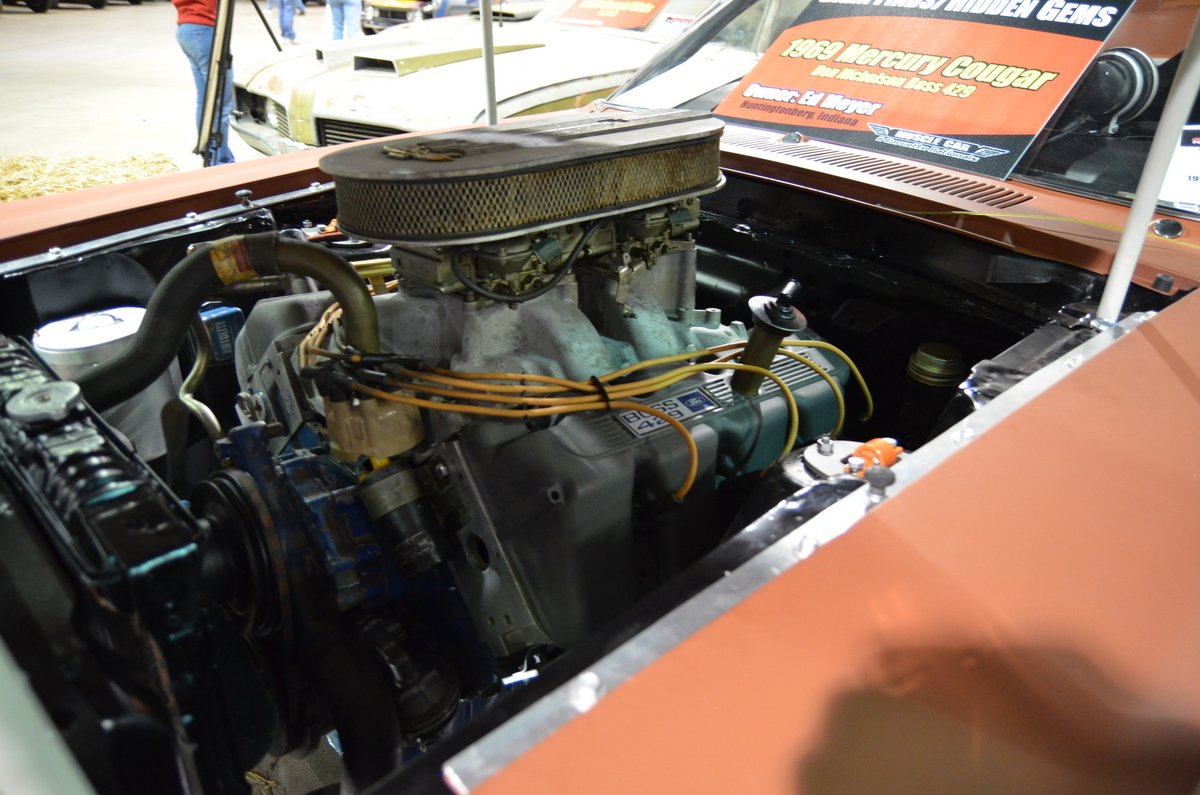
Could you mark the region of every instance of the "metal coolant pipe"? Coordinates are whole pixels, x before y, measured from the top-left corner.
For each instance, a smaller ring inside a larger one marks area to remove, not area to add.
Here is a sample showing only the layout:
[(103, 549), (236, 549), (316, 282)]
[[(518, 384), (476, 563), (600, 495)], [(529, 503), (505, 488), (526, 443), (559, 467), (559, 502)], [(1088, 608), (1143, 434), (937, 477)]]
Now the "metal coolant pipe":
[(1157, 201), (1181, 132), (1200, 87), (1200, 17), (1198, 15), (1188, 44), (1183, 53), (1174, 83), (1169, 94), (1139, 182), (1100, 302), (1097, 314), (1100, 320), (1114, 324), (1118, 319), (1128, 291), (1149, 226), (1157, 207)]

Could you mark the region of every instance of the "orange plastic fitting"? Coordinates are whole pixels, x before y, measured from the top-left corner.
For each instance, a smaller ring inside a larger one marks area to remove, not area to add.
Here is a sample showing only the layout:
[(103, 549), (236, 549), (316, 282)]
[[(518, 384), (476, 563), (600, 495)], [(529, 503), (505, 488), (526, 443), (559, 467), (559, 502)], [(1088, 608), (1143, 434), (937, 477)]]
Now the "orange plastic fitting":
[(868, 440), (860, 446), (851, 454), (850, 459), (858, 458), (862, 463), (861, 467), (852, 467), (847, 465), (846, 472), (863, 477), (868, 469), (873, 466), (881, 466), (890, 467), (895, 464), (904, 449), (898, 445), (895, 439), (884, 437)]

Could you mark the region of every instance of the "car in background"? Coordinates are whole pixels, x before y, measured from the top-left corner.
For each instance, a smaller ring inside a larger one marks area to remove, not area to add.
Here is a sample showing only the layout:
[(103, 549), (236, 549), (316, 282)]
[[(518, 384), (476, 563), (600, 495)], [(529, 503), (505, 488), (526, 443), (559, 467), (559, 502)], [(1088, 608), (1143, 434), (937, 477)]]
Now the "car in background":
[(439, 4), (422, 0), (373, 0), (364, 3), (361, 24), (363, 32), (369, 36), (394, 25), (435, 17)]
[[(372, 35), (391, 26), (428, 19), (470, 14), (479, 7), (479, 0), (364, 0), (361, 27), (365, 34)], [(501, 0), (493, 3), (493, 15), (504, 21), (518, 21), (530, 18), (540, 9), (540, 2), (520, 2), (517, 13), (508, 9), (509, 3)]]
[[(77, 4), (88, 5), (95, 9), (103, 9), (106, 5), (108, 0), (19, 0), (27, 7), (35, 13), (44, 13), (50, 9), (56, 8), (61, 4)], [(3, 0), (3, 5), (18, 5), (18, 0)], [(143, 0), (126, 0), (131, 5), (139, 5)]]
[[(285, 54), (235, 79), (236, 114), (230, 125), (253, 149), (272, 154), (393, 134), (473, 124), (486, 119), (486, 93), (483, 83), (481, 23), (476, 13), (392, 27), (375, 36), (319, 45), (315, 50)], [(659, 47), (683, 30), (708, 6), (711, 0), (663, 0), (635, 4), (636, 11), (619, 15), (597, 15), (593, 0), (557, 0), (520, 24), (496, 23), (494, 31), (497, 108), (499, 119), (584, 106), (611, 93), (649, 59)], [(526, 19), (530, 8), (518, 2), (503, 6), (504, 18)]]

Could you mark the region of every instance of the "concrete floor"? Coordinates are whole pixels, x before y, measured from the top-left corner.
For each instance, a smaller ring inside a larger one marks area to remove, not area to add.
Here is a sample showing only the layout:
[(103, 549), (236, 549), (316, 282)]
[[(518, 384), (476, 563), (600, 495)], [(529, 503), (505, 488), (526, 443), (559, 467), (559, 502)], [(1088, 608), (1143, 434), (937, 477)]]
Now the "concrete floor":
[[(39, 154), (56, 157), (81, 156), (119, 156), (154, 153), (167, 154), (184, 170), (202, 167), (199, 156), (192, 154), (196, 139), (194, 119), (195, 93), (190, 68), (175, 40), (176, 11), (168, 0), (148, 0), (137, 6), (118, 0), (99, 10), (86, 5), (64, 5), (36, 15), (23, 5), (4, 5), (0, 11), (0, 155)], [(276, 52), (250, 0), (236, 2), (232, 45), (235, 72)], [(300, 46), (316, 43), (322, 35), (325, 5), (309, 5), (305, 15), (294, 17)], [(231, 132), (231, 146), (237, 159), (262, 158)], [(278, 37), (278, 11), (267, 12), (264, 0), (258, 0)]]

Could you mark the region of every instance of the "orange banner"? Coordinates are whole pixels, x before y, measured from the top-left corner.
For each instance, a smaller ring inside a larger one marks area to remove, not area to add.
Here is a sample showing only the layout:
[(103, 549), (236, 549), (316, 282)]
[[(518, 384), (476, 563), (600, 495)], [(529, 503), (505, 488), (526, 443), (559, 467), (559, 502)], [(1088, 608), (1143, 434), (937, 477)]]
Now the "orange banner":
[(558, 21), (564, 23), (585, 26), (639, 30), (644, 28), (653, 20), (666, 4), (666, 0), (578, 0)]
[[(1082, 35), (937, 16), (907, 17), (863, 11), (847, 16), (830, 16), (805, 22), (805, 16), (776, 39), (761, 60), (716, 109), (716, 114), (735, 120), (748, 121), (831, 140), (995, 176), (1006, 176), (1070, 91), (1104, 42), (1093, 29)], [(1104, 18), (1114, 26), (1119, 15)]]

